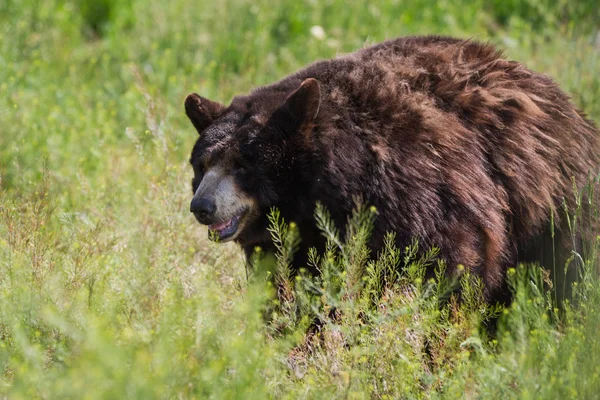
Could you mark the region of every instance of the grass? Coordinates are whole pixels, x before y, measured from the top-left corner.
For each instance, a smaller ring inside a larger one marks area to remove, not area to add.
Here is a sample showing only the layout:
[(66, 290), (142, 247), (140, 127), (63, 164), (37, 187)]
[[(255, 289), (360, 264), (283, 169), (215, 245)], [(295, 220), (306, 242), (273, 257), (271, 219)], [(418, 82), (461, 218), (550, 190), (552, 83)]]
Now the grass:
[[(192, 90), (225, 103), (236, 93), (276, 80), (307, 63), (399, 35), (435, 33), (490, 40), (502, 47), (509, 56), (553, 77), (593, 119), (600, 121), (600, 45), (598, 41), (599, 12), (595, 1), (510, 0), (449, 2), (444, 0), (392, 1), (369, 4), (334, 0), (309, 2), (226, 0), (220, 2), (116, 0), (4, 0), (0, 7), (0, 395), (8, 398), (498, 398), (595, 398), (600, 388), (600, 284), (589, 256), (576, 292), (576, 304), (558, 316), (540, 270), (519, 268), (510, 273), (517, 299), (510, 309), (500, 310), (482, 305), (479, 283), (466, 272), (459, 282), (469, 294), (463, 306), (450, 301), (439, 305), (451, 283), (441, 278), (424, 283), (422, 272), (425, 267), (443, 269), (432, 251), (416, 254), (417, 243), (406, 249), (388, 248), (380, 263), (366, 263), (364, 242), (369, 230), (369, 209), (362, 209), (353, 221), (354, 240), (342, 244), (328, 227), (326, 210), (319, 210), (320, 221), (332, 244), (327, 254), (312, 256), (324, 275), (290, 280), (285, 269), (287, 254), (295, 242), (293, 225), (274, 217), (273, 236), (280, 238), (283, 251), (270, 270), (284, 289), (275, 298), (266, 278), (267, 263), (247, 281), (242, 255), (234, 245), (213, 246), (188, 213), (191, 171), (186, 162), (196, 134), (183, 113), (182, 99)], [(304, 336), (309, 320), (319, 315), (326, 328), (320, 337)], [(493, 339), (487, 336), (481, 323), (500, 313), (499, 331)], [(321, 26), (325, 35), (311, 34), (313, 26)], [(403, 274), (392, 273), (404, 265)]]

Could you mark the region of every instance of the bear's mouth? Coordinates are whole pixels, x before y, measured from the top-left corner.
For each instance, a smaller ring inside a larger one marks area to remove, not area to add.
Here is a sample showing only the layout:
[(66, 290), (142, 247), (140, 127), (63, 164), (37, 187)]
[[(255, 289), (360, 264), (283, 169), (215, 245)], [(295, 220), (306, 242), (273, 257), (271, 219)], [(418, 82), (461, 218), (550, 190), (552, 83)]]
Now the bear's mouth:
[(208, 232), (210, 240), (214, 241), (223, 242), (233, 239), (240, 227), (240, 223), (243, 219), (245, 215), (247, 210), (243, 210), (228, 220), (221, 222), (215, 223), (208, 226)]

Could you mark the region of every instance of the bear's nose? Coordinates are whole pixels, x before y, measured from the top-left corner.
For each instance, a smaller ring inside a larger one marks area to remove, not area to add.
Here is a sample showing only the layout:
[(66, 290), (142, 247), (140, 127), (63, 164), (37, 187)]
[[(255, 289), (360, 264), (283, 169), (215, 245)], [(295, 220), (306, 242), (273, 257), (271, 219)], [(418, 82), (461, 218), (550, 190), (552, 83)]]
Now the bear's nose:
[(216, 206), (215, 205), (215, 201), (212, 199), (204, 197), (194, 198), (192, 199), (190, 207), (190, 211), (195, 214), (199, 217), (204, 218), (210, 217), (214, 214)]

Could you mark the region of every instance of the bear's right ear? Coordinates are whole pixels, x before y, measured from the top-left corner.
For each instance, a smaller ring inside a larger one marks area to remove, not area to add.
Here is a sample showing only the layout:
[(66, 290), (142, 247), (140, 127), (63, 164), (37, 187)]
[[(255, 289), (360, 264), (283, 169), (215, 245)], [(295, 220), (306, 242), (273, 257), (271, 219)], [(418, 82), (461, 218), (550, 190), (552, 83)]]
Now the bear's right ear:
[(185, 109), (187, 115), (199, 133), (208, 127), (212, 122), (215, 119), (227, 108), (221, 104), (202, 97), (195, 93), (190, 93), (185, 100)]
[(286, 98), (285, 103), (290, 113), (298, 120), (302, 122), (313, 122), (316, 118), (320, 109), (321, 99), (321, 93), (319, 81), (313, 78), (308, 78), (302, 82), (300, 86)]

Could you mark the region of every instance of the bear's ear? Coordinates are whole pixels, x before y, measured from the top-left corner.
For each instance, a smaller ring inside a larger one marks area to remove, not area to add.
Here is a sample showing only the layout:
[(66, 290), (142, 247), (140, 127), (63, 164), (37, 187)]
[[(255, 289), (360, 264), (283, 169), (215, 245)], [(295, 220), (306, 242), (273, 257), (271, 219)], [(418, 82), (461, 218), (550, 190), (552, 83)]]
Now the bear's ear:
[(195, 93), (190, 93), (185, 100), (185, 107), (186, 113), (189, 118), (199, 133), (208, 127), (212, 122), (217, 117), (227, 108), (221, 104), (202, 97)]
[(309, 78), (304, 80), (298, 89), (291, 93), (286, 99), (285, 103), (290, 113), (301, 122), (313, 122), (318, 115), (321, 102), (321, 94), (319, 82), (313, 78)]

